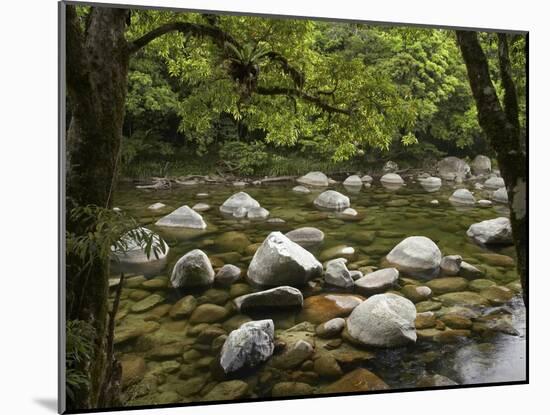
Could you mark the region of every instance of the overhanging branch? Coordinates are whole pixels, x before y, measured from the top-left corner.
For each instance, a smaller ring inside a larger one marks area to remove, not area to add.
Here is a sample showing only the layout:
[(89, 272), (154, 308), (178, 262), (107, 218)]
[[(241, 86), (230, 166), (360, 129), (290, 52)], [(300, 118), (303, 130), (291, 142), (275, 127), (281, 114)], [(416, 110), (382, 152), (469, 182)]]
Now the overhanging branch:
[(261, 95), (280, 95), (291, 96), (302, 99), (315, 105), (321, 109), (330, 113), (338, 113), (349, 116), (353, 113), (350, 109), (346, 109), (333, 106), (325, 102), (319, 97), (313, 96), (296, 89), (290, 88), (280, 87), (268, 88), (262, 87), (258, 87), (255, 92)]

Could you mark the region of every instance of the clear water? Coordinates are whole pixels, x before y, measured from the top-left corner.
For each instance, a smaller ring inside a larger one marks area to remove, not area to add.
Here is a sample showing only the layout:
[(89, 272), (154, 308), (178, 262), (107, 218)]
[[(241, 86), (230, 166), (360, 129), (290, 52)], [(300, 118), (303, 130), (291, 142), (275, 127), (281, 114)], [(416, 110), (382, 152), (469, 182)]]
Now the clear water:
[[(293, 183), (257, 186), (248, 186), (244, 189), (228, 185), (181, 186), (161, 191), (146, 191), (123, 185), (116, 193), (116, 205), (165, 238), (171, 249), (166, 267), (160, 276), (169, 277), (173, 264), (190, 249), (201, 248), (219, 265), (223, 262), (236, 264), (245, 271), (253, 253), (252, 248), (221, 246), (215, 240), (228, 231), (237, 231), (245, 235), (250, 245), (261, 243), (272, 230), (284, 232), (303, 226), (313, 226), (325, 232), (325, 240), (316, 255), (333, 246), (344, 245), (355, 248), (355, 256), (347, 264), (379, 267), (382, 259), (403, 238), (414, 235), (427, 236), (437, 243), (443, 254), (461, 254), (464, 260), (486, 271), (486, 277), (500, 285), (517, 286), (518, 278), (514, 267), (488, 265), (480, 254), (494, 252), (515, 258), (513, 246), (490, 251), (473, 243), (465, 234), (472, 223), (509, 214), (502, 204), (490, 208), (470, 207), (455, 207), (447, 201), (456, 185), (445, 184), (436, 193), (429, 193), (408, 180), (408, 185), (398, 190), (389, 190), (377, 184), (352, 193), (339, 184), (332, 187), (350, 197), (352, 207), (360, 213), (357, 219), (345, 220), (336, 213), (319, 212), (312, 203), (320, 191), (305, 195), (292, 192)], [(116, 345), (117, 356), (124, 361), (140, 362), (139, 379), (125, 389), (123, 399), (127, 405), (190, 402), (210, 399), (207, 393), (219, 383), (228, 380), (216, 368), (217, 353), (196, 343), (196, 333), (190, 335), (193, 325), (187, 320), (172, 321), (164, 304), (143, 313), (132, 312), (131, 308), (142, 287), (135, 287), (130, 277), (123, 292), (116, 330), (123, 330), (130, 322), (138, 325), (146, 320), (156, 322), (154, 331)], [(525, 380), (525, 312), (518, 293), (515, 298), (503, 307), (488, 307), (475, 310), (481, 314), (491, 313), (518, 331), (514, 335), (497, 332), (491, 335), (472, 332), (471, 336), (449, 344), (442, 344), (427, 340), (420, 340), (412, 346), (389, 350), (369, 350), (374, 357), (358, 364), (373, 372), (392, 388), (408, 388), (420, 386), (426, 375), (441, 374), (460, 384)], [(249, 386), (244, 398), (270, 397), (273, 383), (298, 380), (310, 385), (312, 393), (322, 393), (323, 387), (337, 380), (316, 376), (307, 362), (303, 367), (285, 371), (272, 371), (267, 367), (261, 367), (230, 377), (244, 380)], [(275, 224), (229, 220), (221, 215), (218, 208), (231, 195), (242, 190), (246, 191), (271, 213), (270, 217), (283, 219), (285, 224)], [(182, 205), (192, 206), (200, 202), (210, 204), (211, 210), (201, 213), (208, 226), (205, 232), (194, 231), (175, 232), (153, 226), (157, 219)], [(302, 321), (299, 310), (284, 312), (256, 312), (251, 318), (274, 318), (277, 333)], [(163, 295), (165, 304), (173, 303), (188, 293), (166, 287), (146, 291)], [(172, 352), (169, 357), (151, 357), (152, 350), (166, 344), (180, 344), (182, 353)], [(216, 288), (219, 303), (230, 308), (229, 289)], [(336, 290), (318, 284), (303, 291), (305, 296)], [(210, 302), (213, 295), (202, 291), (191, 292), (200, 302)], [(153, 213), (146, 208), (157, 201), (168, 205), (162, 212)], [(477, 200), (490, 197), (482, 191), (473, 190)], [(237, 286), (246, 291), (258, 290), (253, 287), (243, 287), (244, 279)], [(344, 342), (341, 347), (353, 350), (355, 346)], [(198, 197), (197, 193), (208, 193), (208, 197)], [(346, 373), (356, 365), (343, 368)], [(440, 205), (429, 204), (436, 198)], [(365, 232), (372, 232), (369, 238), (364, 238)]]

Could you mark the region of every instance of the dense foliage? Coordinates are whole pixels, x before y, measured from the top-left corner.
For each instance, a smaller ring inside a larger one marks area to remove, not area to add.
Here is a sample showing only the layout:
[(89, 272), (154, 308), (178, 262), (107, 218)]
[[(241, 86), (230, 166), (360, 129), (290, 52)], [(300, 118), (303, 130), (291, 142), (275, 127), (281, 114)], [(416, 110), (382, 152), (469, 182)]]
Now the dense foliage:
[[(285, 147), (304, 159), (341, 161), (370, 154), (377, 157), (414, 159), (435, 158), (450, 152), (473, 156), (479, 152), (490, 152), (477, 121), (477, 114), (468, 83), (465, 69), (453, 32), (446, 30), (375, 26), (347, 23), (332, 23), (303, 20), (206, 15), (187, 13), (176, 15), (166, 12), (138, 11), (133, 13), (128, 38), (135, 39), (154, 28), (175, 20), (218, 28), (232, 40), (222, 42), (206, 34), (172, 32), (156, 39), (131, 60), (123, 162), (156, 163), (153, 173), (162, 170), (162, 160), (169, 160), (175, 168), (182, 159), (214, 153), (222, 160), (239, 149), (238, 171), (242, 174), (267, 173), (266, 168), (285, 155)], [(512, 43), (512, 56), (519, 90), (524, 91), (524, 37), (515, 36)], [(484, 34), (482, 41), (490, 58), (496, 55), (496, 45), (492, 34)], [(520, 95), (524, 110), (525, 95), (523, 91)], [(493, 58), (494, 72), (499, 70)]]

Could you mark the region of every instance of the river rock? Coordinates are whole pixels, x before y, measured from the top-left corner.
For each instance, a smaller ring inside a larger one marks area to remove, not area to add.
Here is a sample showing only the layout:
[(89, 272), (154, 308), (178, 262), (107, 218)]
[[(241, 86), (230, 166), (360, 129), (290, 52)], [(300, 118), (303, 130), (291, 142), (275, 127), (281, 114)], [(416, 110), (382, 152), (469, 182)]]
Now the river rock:
[(491, 207), (493, 204), (490, 200), (482, 199), (477, 201), (477, 204), (482, 207)]
[(339, 258), (328, 261), (326, 265), (326, 269), (324, 275), (324, 280), (327, 284), (342, 288), (348, 288), (353, 287), (354, 283), (349, 271), (346, 266), (346, 260), (342, 258)]
[(325, 338), (329, 338), (337, 336), (341, 333), (345, 326), (345, 321), (343, 318), (337, 317), (320, 324), (316, 328), (316, 333), (318, 337)]
[(498, 203), (507, 204), (508, 202), (508, 195), (507, 191), (505, 187), (503, 187), (493, 192), (492, 197), (493, 200)]
[(243, 381), (239, 380), (231, 380), (216, 384), (203, 398), (206, 401), (223, 401), (239, 399), (244, 397), (248, 392), (249, 387), (247, 383)]
[(153, 308), (160, 303), (164, 302), (164, 297), (157, 294), (153, 294), (136, 303), (131, 307), (131, 311), (137, 313), (141, 313), (149, 310)]
[(464, 161), (456, 157), (446, 157), (440, 161), (438, 163), (437, 167), (439, 176), (446, 180), (453, 181), (462, 182), (470, 173), (470, 166)]
[(461, 261), (460, 269), (458, 275), (465, 278), (470, 279), (475, 279), (483, 277), (485, 275), (483, 271), (480, 270), (474, 266), (470, 264), (465, 261)]
[(245, 367), (253, 367), (267, 360), (272, 356), (274, 349), (274, 327), (273, 320), (265, 320), (251, 321), (243, 324), (237, 329), (232, 331), (229, 335), (222, 348), (220, 358), (220, 364), (225, 373), (230, 373)]
[(371, 184), (373, 182), (373, 178), (369, 175), (365, 175), (361, 177), (361, 181), (365, 184), (366, 183)]
[(455, 204), (462, 205), (475, 205), (475, 199), (472, 193), (467, 189), (458, 189), (453, 192), (453, 194), (449, 197), (449, 201), (450, 201)]
[(342, 257), (346, 259), (352, 259), (355, 255), (355, 248), (345, 245), (338, 245), (324, 250), (320, 253), (319, 257), (321, 261), (326, 261), (332, 259), (339, 258), (337, 257)]
[(341, 213), (341, 215), (351, 217), (355, 217), (359, 214), (358, 213), (355, 209), (351, 208), (345, 208)]
[(467, 289), (468, 285), (468, 281), (461, 277), (439, 277), (441, 278), (436, 278), (428, 282), (427, 285), (436, 295), (443, 294), (451, 292), (463, 291)]
[(355, 281), (355, 288), (359, 293), (368, 295), (383, 292), (395, 286), (399, 277), (399, 271), (395, 268), (384, 268), (368, 274), (361, 278)]
[(458, 274), (460, 270), (460, 266), (462, 262), (462, 257), (459, 255), (449, 255), (442, 258), (440, 263), (440, 267), (441, 271), (444, 275), (448, 275), (450, 276)]
[(401, 291), (404, 296), (409, 299), (414, 303), (415, 303), (427, 300), (432, 297), (432, 291), (429, 287), (425, 286), (418, 286), (409, 284), (404, 286)]
[(328, 186), (329, 182), (328, 178), (324, 173), (320, 172), (310, 172), (305, 175), (297, 179), (297, 182), (303, 185), (311, 186), (324, 187)]
[(339, 210), (343, 210), (350, 207), (350, 201), (348, 197), (336, 191), (332, 190), (327, 190), (320, 194), (313, 202), (315, 206), (322, 209)]
[(430, 193), (438, 191), (441, 187), (442, 183), (441, 179), (437, 177), (427, 177), (429, 178), (419, 179), (419, 181), (420, 185), (428, 192)]
[(437, 374), (432, 375), (424, 375), (417, 381), (416, 386), (420, 388), (432, 387), (455, 386), (459, 384), (454, 381), (444, 376)]
[(338, 380), (331, 384), (321, 389), (321, 393), (332, 394), (355, 392), (364, 392), (376, 390), (385, 390), (389, 389), (389, 386), (373, 373), (366, 369), (362, 368), (358, 368), (348, 373)]
[[(125, 234), (121, 237), (121, 248), (111, 247), (111, 272), (116, 273), (124, 272), (126, 273), (150, 275), (157, 274), (166, 266), (167, 258), (169, 251), (169, 247), (164, 240), (147, 228), (138, 228)], [(140, 233), (146, 233), (152, 240), (152, 244), (148, 256), (146, 250), (146, 241), (136, 241), (133, 236), (136, 231)]]
[(198, 248), (187, 253), (178, 260), (175, 265), (172, 272), (171, 279), (172, 286), (175, 288), (206, 286), (213, 284), (215, 274), (209, 259), (205, 253)]
[(221, 268), (219, 269), (215, 276), (215, 282), (222, 286), (229, 286), (235, 282), (240, 279), (241, 273), (241, 269), (234, 265), (230, 264), (226, 264)]
[(346, 178), (343, 183), (344, 186), (357, 187), (362, 187), (363, 183), (360, 177), (356, 175), (353, 175)]
[(345, 317), (349, 315), (353, 309), (363, 302), (364, 298), (358, 295), (334, 294), (325, 294), (323, 295), (319, 295), (307, 297), (304, 301), (304, 305), (302, 311), (299, 316), (301, 320), (305, 320), (315, 324), (319, 324), (338, 317)]
[(312, 395), (314, 391), (314, 388), (308, 384), (303, 382), (279, 382), (274, 385), (271, 392), (272, 397), (283, 397), (295, 396)]
[(392, 185), (400, 185), (404, 184), (404, 182), (400, 175), (399, 175), (395, 173), (387, 173), (382, 176), (380, 180), (383, 184), (384, 183)]
[(394, 173), (398, 171), (399, 169), (399, 168), (398, 164), (390, 160), (391, 161), (387, 161), (383, 167), (382, 171), (385, 173)]
[(301, 291), (295, 288), (288, 286), (281, 286), (267, 290), (248, 294), (235, 298), (234, 302), (238, 310), (242, 311), (255, 308), (277, 308), (302, 307), (303, 303), (303, 297)]
[(509, 218), (505, 217), (500, 217), (495, 219), (487, 220), (471, 225), (467, 231), (467, 235), (472, 238), (478, 243), (487, 245), (496, 244), (509, 244), (513, 243), (511, 226)]
[(194, 211), (199, 212), (203, 212), (207, 211), (211, 209), (210, 205), (209, 205), (205, 203), (197, 203), (192, 208)]
[(190, 317), (189, 320), (192, 324), (207, 323), (215, 323), (224, 320), (229, 314), (228, 310), (221, 306), (214, 304), (202, 304), (195, 308)]
[(175, 210), (169, 214), (158, 220), (155, 224), (156, 226), (167, 227), (183, 228), (198, 229), (205, 229), (207, 226), (201, 215), (186, 205), (184, 205)]
[(248, 209), (247, 216), (249, 220), (253, 221), (264, 220), (268, 218), (270, 214), (268, 210), (262, 207), (255, 207), (257, 208), (252, 208)]
[(169, 314), (172, 319), (181, 319), (186, 317), (190, 315), (197, 306), (197, 300), (191, 295), (189, 295), (184, 297), (174, 304), (170, 309)]
[(289, 369), (297, 367), (312, 356), (314, 352), (313, 346), (308, 342), (302, 339), (299, 339), (294, 343), (286, 348), (282, 354), (276, 356), (272, 359), (271, 364), (275, 367), (282, 369)]
[(218, 250), (222, 252), (227, 251), (236, 251), (241, 253), (245, 252), (246, 249), (251, 243), (247, 236), (244, 233), (236, 231), (229, 231), (220, 235), (214, 240), (214, 244)]
[(514, 295), (513, 291), (506, 287), (493, 285), (495, 286), (486, 287), (480, 291), (480, 295), (490, 301), (491, 305), (501, 305), (506, 303), (512, 299)]
[(412, 236), (403, 240), (390, 251), (386, 258), (389, 263), (403, 273), (413, 276), (424, 278), (431, 278), (438, 275), (441, 258), (441, 253), (438, 247), (431, 239), (421, 236)]
[(155, 202), (157, 203), (152, 204), (149, 206), (148, 207), (149, 210), (153, 210), (154, 211), (162, 209), (165, 207), (166, 207), (166, 205), (160, 202)]
[(453, 306), (457, 305), (464, 306), (489, 306), (489, 301), (485, 298), (480, 295), (480, 294), (468, 291), (464, 291), (460, 292), (453, 292), (444, 294), (438, 297), (446, 306)]
[(506, 186), (505, 185), (504, 178), (495, 176), (489, 178), (483, 183), (483, 187), (486, 189), (491, 190), (495, 190)]
[(316, 228), (312, 227), (303, 227), (301, 228), (295, 229), (286, 233), (286, 237), (304, 248), (310, 248), (319, 245), (323, 242), (325, 234), (320, 230)]
[(491, 172), (491, 160), (489, 157), (482, 155), (477, 155), (471, 163), (471, 169), (474, 175), (480, 175), (487, 174)]
[(222, 213), (229, 215), (234, 215), (235, 213), (242, 214), (243, 210), (247, 213), (250, 208), (256, 208), (260, 207), (260, 204), (246, 192), (238, 192), (227, 199), (219, 208)]
[(291, 190), (297, 193), (308, 194), (312, 192), (306, 187), (301, 185), (297, 186), (296, 186)]
[(255, 283), (262, 285), (272, 286), (287, 285), (305, 285), (310, 279), (321, 275), (323, 270), (320, 262), (316, 260), (312, 254), (279, 232), (272, 232), (264, 241), (254, 255), (250, 263), (247, 274), (249, 279)]
[(409, 300), (394, 294), (387, 293), (385, 294), (378, 294), (369, 298), (353, 310), (347, 321), (347, 330), (352, 339), (366, 346), (389, 347), (401, 346), (416, 341), (415, 321), (416, 315), (416, 309), (413, 303)]

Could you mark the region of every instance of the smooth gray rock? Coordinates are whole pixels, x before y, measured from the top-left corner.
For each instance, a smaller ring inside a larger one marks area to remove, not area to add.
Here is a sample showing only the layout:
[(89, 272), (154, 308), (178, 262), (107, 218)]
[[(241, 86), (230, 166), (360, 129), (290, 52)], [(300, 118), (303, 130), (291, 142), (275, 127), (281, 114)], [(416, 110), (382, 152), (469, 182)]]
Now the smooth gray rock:
[(166, 205), (160, 202), (155, 202), (157, 203), (152, 204), (149, 206), (148, 207), (149, 210), (158, 210), (162, 209), (167, 206)]
[(165, 227), (199, 229), (205, 229), (207, 226), (201, 215), (186, 205), (184, 205), (158, 220), (155, 224), (157, 226)]
[(509, 218), (505, 217), (500, 217), (498, 218), (484, 221), (471, 225), (467, 231), (467, 235), (472, 238), (477, 242), (481, 244), (513, 244), (511, 224)]
[(459, 255), (449, 255), (442, 258), (440, 263), (440, 267), (443, 274), (450, 276), (457, 275), (459, 272), (462, 261), (462, 257)]
[(439, 176), (445, 180), (461, 182), (470, 175), (471, 170), (469, 165), (464, 161), (456, 157), (447, 157), (439, 161), (437, 167)]
[(245, 192), (239, 192), (229, 197), (219, 208), (222, 213), (232, 215), (240, 209), (245, 209), (245, 216), (247, 211), (252, 208), (256, 208), (260, 207), (259, 202), (254, 199), (248, 194)]
[(382, 183), (393, 184), (404, 184), (404, 182), (401, 176), (395, 173), (387, 173), (382, 176), (380, 180)]
[(327, 190), (320, 194), (313, 202), (315, 206), (322, 209), (337, 210), (343, 210), (350, 207), (350, 201), (348, 197), (336, 191), (332, 190)]
[(508, 196), (507, 191), (505, 187), (503, 187), (493, 192), (492, 197), (493, 200), (498, 203), (507, 204), (508, 202)]
[(322, 323), (316, 327), (316, 333), (318, 337), (324, 338), (328, 338), (333, 337), (339, 335), (345, 326), (345, 319), (338, 317)]
[(430, 193), (438, 191), (441, 187), (442, 183), (441, 179), (437, 177), (427, 177), (429, 178), (419, 179), (419, 181), (420, 185), (428, 192)]
[(299, 289), (288, 286), (281, 286), (263, 291), (248, 294), (235, 298), (234, 302), (238, 310), (246, 310), (256, 308), (279, 308), (302, 307), (303, 303), (303, 296)]
[(477, 155), (471, 163), (470, 162), (471, 169), (474, 175), (478, 175), (487, 174), (491, 172), (491, 161), (489, 157), (482, 155)]
[(389, 263), (403, 273), (413, 276), (424, 278), (431, 278), (435, 276), (439, 273), (439, 267), (441, 259), (441, 252), (435, 243), (429, 238), (422, 236), (412, 236), (405, 239), (395, 246), (386, 257)]
[(458, 189), (453, 192), (453, 194), (449, 197), (449, 201), (450, 201), (455, 204), (462, 205), (475, 205), (475, 199), (472, 193), (467, 189)]
[(289, 285), (305, 285), (309, 280), (322, 274), (322, 265), (312, 254), (291, 240), (280, 232), (271, 232), (254, 254), (248, 269), (248, 278), (253, 282), (260, 285), (272, 286)]
[(248, 209), (247, 216), (249, 220), (255, 221), (260, 220), (264, 220), (268, 218), (270, 214), (268, 210), (262, 207), (256, 207)]
[(178, 260), (175, 265), (172, 272), (171, 279), (172, 286), (176, 288), (206, 286), (213, 284), (215, 274), (209, 259), (205, 253), (198, 248), (187, 253)]
[(292, 241), (305, 248), (308, 248), (316, 246), (322, 243), (324, 239), (324, 233), (320, 230), (316, 228), (312, 227), (301, 227), (288, 232), (284, 235)]
[(486, 274), (474, 266), (470, 264), (465, 261), (462, 261), (460, 265), (460, 269), (458, 275), (465, 278), (470, 279), (477, 279), (481, 278)]
[(373, 182), (373, 178), (369, 175), (365, 175), (361, 177), (361, 180), (364, 184), (367, 183), (369, 184)]
[(351, 208), (346, 208), (340, 213), (345, 216), (354, 217), (358, 215), (358, 213), (355, 209)]
[(399, 277), (399, 271), (395, 268), (384, 268), (368, 274), (361, 278), (355, 281), (355, 288), (357, 292), (368, 295), (373, 294), (380, 293), (395, 286)]
[(506, 186), (503, 178), (494, 176), (496, 177), (491, 177), (486, 180), (483, 185), (485, 189), (491, 190), (495, 190)]
[(359, 187), (359, 188), (362, 187), (363, 183), (363, 182), (360, 177), (356, 175), (353, 175), (346, 178), (343, 183), (344, 186)]
[(303, 185), (321, 187), (325, 187), (329, 185), (329, 180), (327, 176), (321, 172), (310, 172), (305, 175), (297, 179), (297, 182)]
[(207, 211), (211, 209), (210, 205), (209, 205), (205, 203), (197, 203), (192, 208), (194, 211), (199, 212), (203, 212)]
[(215, 276), (215, 282), (220, 285), (224, 286), (228, 286), (240, 279), (241, 273), (241, 269), (235, 265), (229, 264), (224, 264), (218, 271)]
[(342, 258), (339, 258), (328, 261), (326, 265), (326, 269), (324, 275), (324, 280), (327, 284), (343, 288), (348, 288), (353, 287), (354, 283), (349, 271), (346, 266), (346, 259)]
[(387, 293), (375, 295), (369, 298), (353, 310), (347, 321), (347, 330), (352, 339), (366, 346), (387, 347), (395, 347), (405, 345), (412, 342), (416, 342), (416, 332), (415, 327), (416, 309), (413, 303), (409, 300), (405, 298), (394, 294)]
[(358, 270), (350, 270), (350, 275), (354, 281), (355, 281), (363, 277), (364, 276), (362, 271)]
[[(161, 239), (159, 235), (146, 228), (142, 227), (137, 230), (151, 236), (153, 241), (149, 255), (147, 255), (145, 241), (139, 242), (132, 235), (132, 231), (128, 232), (121, 237), (122, 246), (118, 248), (111, 246), (111, 268), (114, 273), (124, 272), (126, 273), (151, 275), (160, 273), (166, 265), (169, 248), (165, 241)], [(156, 250), (157, 256), (154, 255)]]
[(311, 189), (310, 191), (307, 187), (301, 185), (297, 186), (296, 186), (291, 190), (297, 193), (300, 193), (307, 194), (311, 193)]
[(493, 204), (490, 200), (482, 199), (477, 201), (477, 204), (482, 207), (491, 207)]
[(272, 356), (274, 348), (274, 327), (273, 320), (269, 319), (267, 320), (251, 321), (243, 324), (237, 329), (231, 332), (222, 347), (220, 358), (220, 364), (225, 373), (230, 373), (245, 367), (253, 367), (267, 360)]

